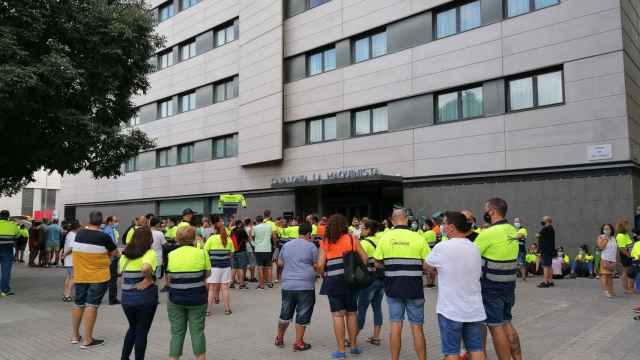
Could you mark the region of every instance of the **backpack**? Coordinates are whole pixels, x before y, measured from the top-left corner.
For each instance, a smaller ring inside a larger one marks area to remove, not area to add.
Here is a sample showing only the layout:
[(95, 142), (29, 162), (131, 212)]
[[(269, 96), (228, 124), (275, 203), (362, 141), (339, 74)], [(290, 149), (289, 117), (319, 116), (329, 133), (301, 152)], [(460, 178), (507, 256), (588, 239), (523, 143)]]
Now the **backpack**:
[(346, 252), (343, 254), (344, 274), (345, 284), (352, 289), (362, 289), (367, 287), (372, 283), (373, 279), (367, 268), (367, 265), (363, 263), (357, 251), (355, 251), (354, 244), (355, 239), (351, 236), (352, 247), (351, 251)]

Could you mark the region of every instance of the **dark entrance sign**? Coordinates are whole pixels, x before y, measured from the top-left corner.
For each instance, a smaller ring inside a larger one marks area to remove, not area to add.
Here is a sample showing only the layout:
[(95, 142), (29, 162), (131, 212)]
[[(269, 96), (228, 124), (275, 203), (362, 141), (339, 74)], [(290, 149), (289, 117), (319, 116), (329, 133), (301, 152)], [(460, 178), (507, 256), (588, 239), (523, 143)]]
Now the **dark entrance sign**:
[(360, 168), (358, 169), (350, 169), (338, 170), (325, 173), (315, 173), (311, 175), (304, 175), (280, 177), (272, 178), (272, 187), (277, 187), (291, 185), (305, 185), (311, 183), (318, 184), (339, 182), (342, 180), (353, 180), (365, 178), (378, 177), (382, 175), (377, 168)]

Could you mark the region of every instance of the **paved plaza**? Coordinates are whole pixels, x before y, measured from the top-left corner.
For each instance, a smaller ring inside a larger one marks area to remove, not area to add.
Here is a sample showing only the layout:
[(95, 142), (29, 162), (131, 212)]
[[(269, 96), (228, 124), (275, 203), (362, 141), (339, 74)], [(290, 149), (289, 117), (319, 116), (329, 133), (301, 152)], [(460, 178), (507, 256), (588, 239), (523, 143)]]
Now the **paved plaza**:
[[(597, 279), (557, 280), (553, 289), (537, 289), (538, 277), (526, 283), (518, 282), (517, 303), (514, 310), (515, 324), (520, 333), (525, 359), (545, 360), (560, 359), (636, 360), (640, 358), (640, 350), (637, 345), (640, 322), (633, 321), (630, 308), (640, 296), (629, 296), (606, 299), (600, 292)], [(79, 359), (98, 360), (119, 358), (124, 334), (127, 328), (125, 317), (120, 306), (104, 306), (100, 309), (95, 337), (107, 340), (104, 347), (88, 351), (67, 343), (70, 333), (70, 303), (61, 302), (64, 269), (31, 269), (20, 263), (14, 270), (14, 289), (18, 295), (0, 300), (0, 359), (15, 360), (29, 359), (68, 360)], [(225, 316), (220, 305), (206, 322), (208, 359), (243, 360), (300, 359), (311, 360), (328, 359), (331, 351), (336, 349), (326, 298), (320, 295), (306, 339), (314, 347), (305, 353), (294, 353), (291, 349), (293, 329), (287, 334), (285, 350), (273, 346), (274, 333), (280, 304), (278, 287), (260, 292), (255, 290), (232, 290), (233, 315)], [(147, 359), (167, 359), (169, 338), (169, 324), (166, 311), (166, 295), (161, 294), (161, 302), (150, 334)], [(440, 343), (435, 318), (436, 290), (426, 290), (426, 331), (429, 359), (440, 359)], [(362, 359), (389, 359), (386, 324), (383, 331), (384, 341), (381, 347), (365, 344)], [(414, 359), (411, 338), (404, 336), (402, 359)], [(184, 359), (194, 359), (187, 339)], [(362, 339), (369, 335), (370, 316)], [(620, 294), (620, 285), (617, 279), (615, 285)], [(491, 352), (489, 359), (496, 359)]]

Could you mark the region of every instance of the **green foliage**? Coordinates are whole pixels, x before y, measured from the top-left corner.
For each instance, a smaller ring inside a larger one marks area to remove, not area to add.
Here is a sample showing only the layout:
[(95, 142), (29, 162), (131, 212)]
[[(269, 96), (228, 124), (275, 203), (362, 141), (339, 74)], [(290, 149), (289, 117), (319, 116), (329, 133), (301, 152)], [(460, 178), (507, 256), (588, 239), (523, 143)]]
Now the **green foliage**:
[(121, 164), (141, 151), (154, 147), (153, 142), (141, 131), (134, 129), (122, 130), (135, 112), (130, 96), (146, 91), (149, 85), (145, 76), (152, 70), (148, 60), (164, 41), (154, 32), (154, 25), (149, 9), (142, 1), (110, 0), (0, 0), (0, 152), (0, 193), (7, 195), (15, 193), (32, 180), (32, 175), (39, 169), (54, 170), (62, 174), (75, 174), (85, 170), (91, 172), (96, 178), (121, 176)]

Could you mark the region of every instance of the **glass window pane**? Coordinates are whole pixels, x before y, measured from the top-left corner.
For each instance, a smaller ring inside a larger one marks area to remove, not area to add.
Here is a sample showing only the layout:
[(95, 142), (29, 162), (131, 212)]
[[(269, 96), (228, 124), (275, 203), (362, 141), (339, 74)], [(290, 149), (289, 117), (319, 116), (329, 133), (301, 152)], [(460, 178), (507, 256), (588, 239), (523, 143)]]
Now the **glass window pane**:
[(438, 95), (437, 101), (438, 105), (438, 122), (444, 122), (451, 121), (459, 119), (458, 108), (458, 95), (457, 91), (452, 93)]
[(360, 62), (369, 59), (370, 55), (369, 54), (369, 39), (368, 37), (356, 41), (355, 44), (355, 63)]
[(538, 105), (541, 106), (560, 103), (563, 101), (563, 96), (562, 75), (561, 71), (550, 73), (537, 76), (537, 83)]
[(226, 157), (225, 156), (225, 148), (224, 139), (218, 139), (214, 141), (214, 152), (215, 150), (214, 157), (217, 159)]
[(476, 1), (471, 3), (464, 5), (460, 7), (460, 30), (464, 31), (478, 27), (481, 25), (481, 12), (480, 1)]
[(373, 133), (381, 132), (388, 130), (388, 118), (387, 107), (386, 106), (378, 108), (372, 110), (373, 120)]
[(509, 88), (510, 110), (518, 110), (533, 107), (533, 89), (532, 78), (523, 78), (525, 79), (514, 80), (509, 82)]
[(235, 91), (234, 89), (235, 85), (234, 81), (228, 81), (226, 84), (226, 99), (230, 99), (234, 97), (235, 97)]
[(196, 44), (197, 43), (193, 42), (189, 45), (190, 55), (190, 57), (192, 57), (196, 56)]
[(324, 52), (324, 71), (328, 71), (336, 69), (336, 50), (334, 49), (330, 49), (325, 51)]
[(372, 57), (376, 57), (384, 55), (387, 53), (387, 41), (386, 32), (382, 32), (384, 33), (377, 34), (373, 36), (372, 37)]
[(469, 89), (462, 91), (462, 104), (463, 118), (468, 118), (482, 116), (483, 114), (483, 95), (482, 86), (477, 88)]
[(528, 0), (508, 0), (507, 7), (507, 17), (511, 17), (523, 14), (529, 12), (530, 1)]
[(221, 30), (216, 32), (216, 46), (220, 46), (225, 44), (225, 31), (223, 30)]
[(456, 33), (457, 22), (456, 17), (456, 9), (454, 8), (447, 11), (441, 12), (437, 14), (436, 19), (436, 37), (441, 38), (452, 35)]
[(322, 64), (323, 54), (321, 53), (315, 53), (317, 54), (310, 55), (308, 60), (309, 66), (309, 75), (313, 75), (318, 74), (322, 72)]
[(370, 110), (365, 110), (363, 111), (356, 112), (355, 117), (355, 123), (354, 125), (355, 135), (365, 135), (370, 133)]
[(535, 0), (535, 9), (541, 9), (550, 6), (555, 5), (559, 3), (559, 0)]
[(235, 34), (234, 27), (233, 25), (226, 28), (226, 42), (230, 42), (234, 40), (235, 38)]
[(320, 5), (324, 3), (329, 0), (309, 0), (309, 7), (312, 8), (313, 8)]
[(215, 90), (215, 102), (220, 102), (225, 100), (226, 99), (225, 90), (226, 86), (223, 82), (222, 84), (216, 85)]
[(322, 120), (314, 120), (309, 122), (309, 142), (312, 143), (320, 142), (323, 140), (322, 133)]
[(332, 117), (324, 119), (324, 139), (325, 141), (330, 140), (335, 140), (336, 138), (336, 119), (335, 117)]
[(225, 153), (226, 157), (236, 156), (236, 141), (235, 136), (230, 136), (225, 139)]

